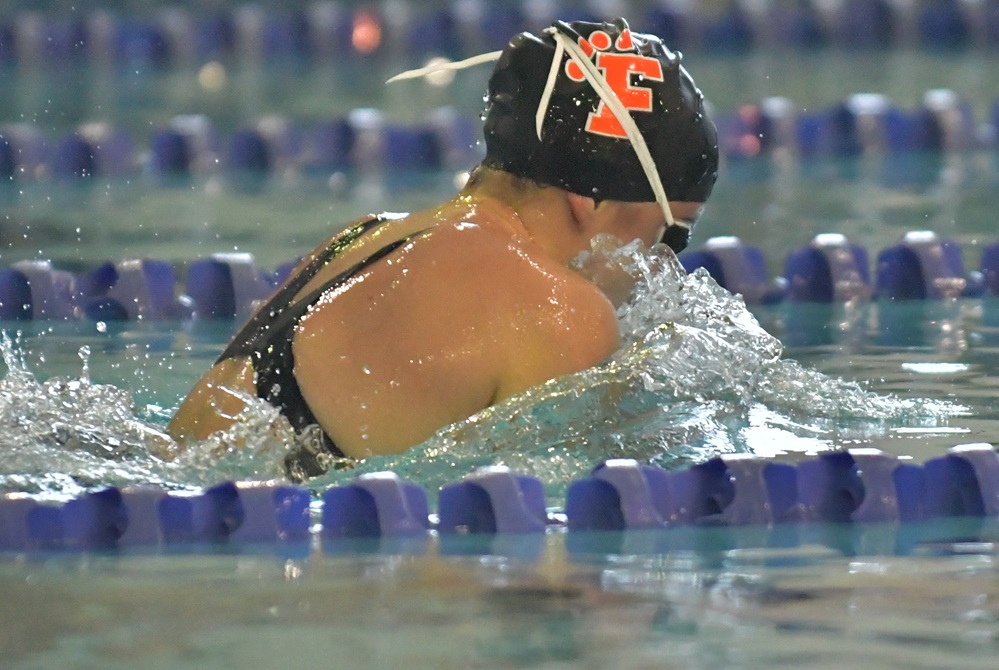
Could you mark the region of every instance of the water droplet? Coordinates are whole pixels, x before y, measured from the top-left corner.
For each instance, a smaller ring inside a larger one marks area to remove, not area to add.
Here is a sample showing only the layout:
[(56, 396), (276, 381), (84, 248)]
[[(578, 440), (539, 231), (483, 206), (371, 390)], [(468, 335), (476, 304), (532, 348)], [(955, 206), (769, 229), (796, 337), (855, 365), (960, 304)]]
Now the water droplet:
[(89, 383), (89, 359), (91, 352), (89, 346), (85, 345), (78, 350), (78, 354), (82, 361), (81, 378), (81, 382)]

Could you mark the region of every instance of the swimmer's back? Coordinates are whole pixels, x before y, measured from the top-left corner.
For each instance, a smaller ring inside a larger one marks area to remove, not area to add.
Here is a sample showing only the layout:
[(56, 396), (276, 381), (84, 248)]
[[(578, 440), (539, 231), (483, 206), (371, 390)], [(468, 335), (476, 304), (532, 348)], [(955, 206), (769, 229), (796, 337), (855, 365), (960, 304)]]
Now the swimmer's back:
[[(294, 378), (309, 409), (337, 448), (350, 457), (399, 452), (424, 440), (438, 429), (550, 378), (596, 365), (614, 352), (618, 339), (615, 311), (599, 289), (538, 250), (528, 238), (512, 234), (503, 217), (454, 207), (388, 220), (357, 239), (302, 286), (292, 304), (391, 243), (412, 236), (412, 240), (323, 294), (293, 329)], [(230, 425), (243, 404), (220, 388), (231, 387), (256, 395), (252, 363), (245, 357), (221, 361), (200, 381), (171, 424), (175, 435), (198, 438)], [(290, 281), (336, 239), (334, 235), (302, 262)]]
[(416, 214), (395, 232), (404, 234), (430, 226), (430, 230), (359, 275), (333, 299), (321, 300), (301, 323), (293, 347), (298, 382), (305, 399), (334, 442), (349, 456), (401, 451), (429, 437), (437, 428), (455, 422), (542, 381), (595, 365), (611, 354), (618, 343), (615, 311), (599, 289), (533, 248), (530, 240), (513, 238), (502, 225), (479, 212), (474, 225), (457, 212), (443, 217)]

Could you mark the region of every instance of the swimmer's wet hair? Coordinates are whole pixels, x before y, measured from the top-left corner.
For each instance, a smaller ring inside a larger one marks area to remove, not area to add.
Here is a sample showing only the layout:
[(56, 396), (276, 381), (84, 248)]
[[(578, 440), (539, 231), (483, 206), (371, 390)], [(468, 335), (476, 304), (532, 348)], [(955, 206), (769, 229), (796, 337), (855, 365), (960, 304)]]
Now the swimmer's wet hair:
[[(539, 36), (524, 32), (512, 38), (500, 57), (489, 82), (484, 132), (487, 149), (484, 164), (531, 180), (602, 200), (652, 202), (668, 200), (702, 202), (708, 198), (718, 174), (717, 130), (705, 111), (703, 96), (681, 64), (681, 54), (669, 50), (657, 36), (631, 32), (625, 20), (619, 19), (609, 23), (559, 22)], [(612, 90), (627, 109), (640, 138), (627, 137), (627, 123), (619, 121), (594, 82)], [(662, 188), (654, 188), (649, 166), (643, 166), (636, 140), (645, 144)], [(597, 76), (584, 74), (579, 52), (591, 59)], [(685, 246), (687, 235), (673, 235), (671, 246)], [(572, 58), (567, 49), (573, 49), (578, 55)]]

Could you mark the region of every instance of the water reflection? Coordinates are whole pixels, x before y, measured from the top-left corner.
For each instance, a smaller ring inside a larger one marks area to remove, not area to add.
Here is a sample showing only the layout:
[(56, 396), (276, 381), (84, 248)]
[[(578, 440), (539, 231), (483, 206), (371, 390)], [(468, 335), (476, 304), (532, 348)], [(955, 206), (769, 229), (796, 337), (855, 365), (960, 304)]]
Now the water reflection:
[(996, 555), (984, 546), (973, 552), (902, 559), (892, 556), (847, 558), (834, 550), (808, 547), (761, 550), (700, 547), (697, 551), (676, 550), (656, 555), (594, 555), (585, 562), (564, 554), (560, 541), (552, 540), (539, 561), (386, 555), (313, 557), (292, 562), (268, 556), (214, 556), (54, 558), (42, 563), (0, 563), (0, 585), (20, 603), (18, 615), (35, 622), (30, 631), (2, 613), (0, 635), (10, 667), (132, 663), (169, 667), (189, 663), (193, 653), (204, 666), (284, 667), (290, 654), (303, 663), (335, 658), (342, 667), (618, 667), (802, 667), (987, 667), (997, 649)]

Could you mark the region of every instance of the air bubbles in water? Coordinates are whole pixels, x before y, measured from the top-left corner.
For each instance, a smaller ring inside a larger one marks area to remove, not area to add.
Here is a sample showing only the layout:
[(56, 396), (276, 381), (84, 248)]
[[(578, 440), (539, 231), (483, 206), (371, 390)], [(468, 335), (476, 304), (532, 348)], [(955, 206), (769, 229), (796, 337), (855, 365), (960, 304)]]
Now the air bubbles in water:
[(89, 360), (91, 352), (89, 346), (85, 345), (79, 349), (78, 354), (82, 362), (81, 381), (85, 382), (89, 382), (90, 377), (89, 372)]

